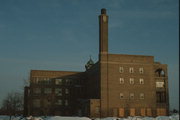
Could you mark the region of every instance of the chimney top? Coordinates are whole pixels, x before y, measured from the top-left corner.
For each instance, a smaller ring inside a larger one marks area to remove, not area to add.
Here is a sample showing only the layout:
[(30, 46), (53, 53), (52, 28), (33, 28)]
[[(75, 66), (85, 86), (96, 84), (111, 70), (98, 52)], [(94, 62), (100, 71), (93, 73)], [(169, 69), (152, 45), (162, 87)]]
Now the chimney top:
[(106, 9), (104, 8), (101, 9), (101, 14), (106, 14)]

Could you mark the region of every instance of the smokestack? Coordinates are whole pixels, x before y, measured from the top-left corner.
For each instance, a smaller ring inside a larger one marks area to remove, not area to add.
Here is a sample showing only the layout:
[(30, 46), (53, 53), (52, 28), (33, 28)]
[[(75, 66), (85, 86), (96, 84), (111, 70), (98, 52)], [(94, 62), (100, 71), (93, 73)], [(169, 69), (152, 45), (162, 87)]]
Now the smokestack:
[(103, 53), (107, 54), (108, 52), (108, 16), (106, 14), (106, 9), (104, 8), (102, 9), (101, 10), (101, 15), (99, 15), (99, 54), (105, 54)]
[(104, 8), (101, 9), (101, 14), (106, 14), (106, 9)]

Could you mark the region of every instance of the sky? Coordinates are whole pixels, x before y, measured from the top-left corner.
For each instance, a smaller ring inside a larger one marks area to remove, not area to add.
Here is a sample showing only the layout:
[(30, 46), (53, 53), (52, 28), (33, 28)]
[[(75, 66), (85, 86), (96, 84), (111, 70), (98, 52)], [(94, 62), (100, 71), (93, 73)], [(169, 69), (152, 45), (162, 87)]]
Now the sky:
[(98, 17), (102, 8), (106, 8), (109, 19), (109, 53), (139, 55), (147, 55), (154, 56), (155, 60), (168, 65), (169, 92), (170, 100), (170, 109), (179, 109), (179, 20), (179, 5), (178, 0), (0, 0), (0, 104), (9, 92), (15, 91), (23, 93), (23, 87), (29, 78), (30, 70), (53, 70), (76, 71), (86, 71), (84, 66), (89, 59), (90, 54), (94, 62), (98, 61), (99, 43), (99, 26)]

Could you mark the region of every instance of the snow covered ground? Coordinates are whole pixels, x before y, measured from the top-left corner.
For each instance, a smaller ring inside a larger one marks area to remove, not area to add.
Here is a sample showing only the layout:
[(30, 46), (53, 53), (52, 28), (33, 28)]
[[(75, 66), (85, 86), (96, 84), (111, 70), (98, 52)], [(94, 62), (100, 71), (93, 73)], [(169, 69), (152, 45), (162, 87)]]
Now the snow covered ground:
[[(101, 118), (92, 119), (85, 117), (63, 117), (59, 116), (43, 117), (32, 117), (32, 116), (24, 118), (22, 117), (12, 117), (12, 119), (10, 120), (179, 120), (179, 114), (173, 114), (175, 115), (167, 116), (159, 116), (155, 118), (151, 117), (143, 117), (139, 116), (133, 117), (121, 118), (117, 118), (111, 117), (100, 119)], [(0, 120), (9, 120), (9, 116), (0, 116)]]

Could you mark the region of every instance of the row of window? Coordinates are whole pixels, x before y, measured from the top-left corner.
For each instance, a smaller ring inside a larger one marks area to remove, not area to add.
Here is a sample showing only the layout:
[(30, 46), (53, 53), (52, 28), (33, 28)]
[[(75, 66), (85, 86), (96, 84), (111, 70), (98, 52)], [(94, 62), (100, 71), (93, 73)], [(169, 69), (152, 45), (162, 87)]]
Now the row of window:
[(50, 78), (46, 77), (32, 77), (31, 81), (34, 83), (39, 84), (50, 84), (51, 82)]
[[(74, 82), (76, 82), (78, 84), (82, 83), (81, 82), (79, 79), (75, 80), (73, 80), (70, 78), (61, 79), (63, 78), (56, 78), (55, 80), (55, 84), (58, 85), (67, 84), (65, 85), (70, 85)], [(32, 80), (33, 83), (40, 84), (51, 84), (52, 83), (52, 79), (51, 78), (43, 77), (33, 77)]]
[(72, 84), (72, 80), (70, 79), (65, 79), (57, 78), (59, 79), (55, 79), (55, 84), (58, 85), (62, 85), (64, 83), (69, 85)]
[[(63, 105), (68, 106), (69, 105), (69, 101), (67, 100), (57, 99), (59, 100), (56, 100), (55, 104), (58, 105)], [(34, 99), (33, 102), (33, 106), (37, 108), (41, 107), (41, 100), (39, 99)]]
[[(64, 101), (60, 99), (58, 99), (55, 104), (58, 105), (62, 105), (68, 106), (68, 100), (64, 100)], [(63, 104), (63, 103), (64, 103), (65, 104)]]
[(117, 109), (115, 107), (114, 112), (115, 110), (118, 111), (119, 115), (119, 117), (125, 117), (125, 114), (128, 114), (128, 116), (138, 116), (136, 115), (140, 116), (138, 115), (143, 116), (152, 116), (152, 112), (151, 108), (141, 108), (140, 110), (135, 108), (129, 108), (128, 112), (125, 108), (121, 108)]
[[(135, 94), (134, 93), (130, 93), (129, 95), (129, 99), (134, 99)], [(125, 99), (125, 97), (123, 93), (120, 93), (119, 95), (120, 99)], [(139, 95), (139, 99), (144, 99), (144, 93), (140, 93)], [(126, 96), (126, 98), (127, 98), (127, 97)]]
[[(44, 88), (43, 92), (41, 89), (42, 88), (33, 88), (33, 93), (38, 94), (44, 93), (45, 94), (51, 94), (52, 92), (52, 88)], [(62, 96), (62, 93), (63, 89), (61, 88), (55, 88), (55, 94), (58, 96)], [(69, 94), (69, 89), (65, 88), (64, 92), (65, 90), (65, 94)]]
[[(119, 84), (124, 84), (125, 81), (124, 78), (119, 78)], [(129, 82), (130, 84), (134, 84), (135, 82), (134, 78), (129, 78)], [(144, 79), (142, 78), (139, 79), (139, 84), (144, 84)]]
[[(119, 71), (120, 73), (124, 73), (125, 69), (124, 71), (124, 67), (119, 67)], [(129, 73), (134, 73), (135, 71), (133, 67), (130, 67), (129, 69)], [(142, 68), (143, 67), (139, 68), (139, 73), (142, 74), (144, 73), (144, 69)]]
[[(125, 117), (125, 115), (132, 116), (152, 116), (153, 112), (152, 114), (153, 110), (150, 108), (139, 108), (141, 109), (137, 108), (139, 109), (133, 108), (127, 108), (129, 109), (125, 108), (114, 108), (113, 111), (113, 113), (119, 113), (119, 117)], [(156, 108), (156, 112), (157, 116), (163, 116), (168, 115), (166, 114), (167, 110), (168, 109), (163, 108)]]

